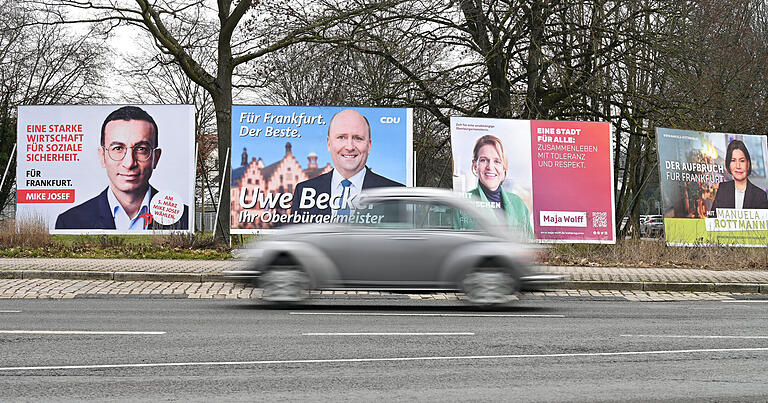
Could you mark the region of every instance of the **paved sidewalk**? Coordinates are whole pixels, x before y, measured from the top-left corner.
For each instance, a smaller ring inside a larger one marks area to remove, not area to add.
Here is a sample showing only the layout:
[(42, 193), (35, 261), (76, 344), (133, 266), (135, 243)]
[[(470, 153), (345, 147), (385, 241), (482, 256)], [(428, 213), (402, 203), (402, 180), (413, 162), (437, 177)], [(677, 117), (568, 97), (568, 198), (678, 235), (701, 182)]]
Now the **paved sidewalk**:
[(233, 260), (222, 261), (216, 260), (169, 260), (147, 259), (140, 260), (136, 259), (84, 259), (48, 258), (0, 258), (0, 271), (32, 270), (49, 271), (92, 271), (115, 272), (143, 272), (166, 273), (219, 273), (226, 270), (231, 270), (240, 266), (240, 262)]
[[(125, 281), (144, 281), (194, 283), (222, 282), (227, 280), (223, 272), (244, 266), (238, 261), (169, 260), (92, 259), (4, 258), (0, 262), (0, 279), (43, 279)], [(566, 280), (552, 287), (559, 289), (602, 290), (672, 291), (746, 293), (768, 293), (768, 271), (719, 271), (695, 269), (663, 268), (572, 267), (568, 266), (539, 266), (538, 271), (566, 275)]]
[(202, 260), (108, 259), (15, 258), (14, 258), (0, 258), (0, 279), (46, 279), (110, 280), (123, 281), (169, 281), (192, 282), (222, 281), (226, 280), (222, 273), (228, 270), (235, 270), (242, 266), (241, 262), (233, 260), (225, 261), (212, 260), (210, 261)]
[[(221, 282), (118, 281), (108, 280), (20, 279), (0, 279), (0, 300), (29, 299), (120, 298), (179, 299), (259, 299), (263, 291), (244, 284)], [(647, 302), (700, 301), (749, 302), (768, 302), (762, 295), (742, 293), (618, 290), (559, 290), (526, 292), (519, 296), (510, 299), (526, 301), (542, 299), (548, 300), (561, 298), (595, 300), (619, 300)], [(467, 299), (462, 293), (450, 292), (438, 292), (413, 294), (389, 292), (363, 291), (313, 291), (310, 296), (311, 300), (319, 301), (338, 300), (374, 300), (382, 302), (393, 300), (459, 301)], [(0, 308), (8, 307), (0, 301)]]

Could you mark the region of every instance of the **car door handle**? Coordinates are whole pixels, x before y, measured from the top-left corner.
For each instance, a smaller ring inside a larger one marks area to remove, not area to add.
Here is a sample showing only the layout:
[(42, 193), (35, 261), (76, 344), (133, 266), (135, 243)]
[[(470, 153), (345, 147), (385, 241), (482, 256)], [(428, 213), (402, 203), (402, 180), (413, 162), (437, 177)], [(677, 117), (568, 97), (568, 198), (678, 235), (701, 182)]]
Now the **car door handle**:
[(401, 237), (391, 237), (388, 239), (393, 240), (424, 240), (427, 238), (423, 237), (412, 237), (405, 236)]

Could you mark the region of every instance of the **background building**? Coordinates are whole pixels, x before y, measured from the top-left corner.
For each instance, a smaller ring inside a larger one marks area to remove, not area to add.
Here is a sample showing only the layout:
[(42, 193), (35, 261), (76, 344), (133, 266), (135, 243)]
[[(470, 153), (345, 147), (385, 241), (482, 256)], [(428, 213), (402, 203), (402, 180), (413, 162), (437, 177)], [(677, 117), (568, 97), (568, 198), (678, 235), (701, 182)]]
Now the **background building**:
[[(262, 208), (257, 204), (251, 208), (245, 209), (240, 205), (241, 194), (245, 188), (245, 203), (250, 202), (258, 190), (266, 195), (272, 194), (276, 197), (284, 193), (292, 193), (297, 183), (307, 180), (331, 171), (332, 167), (329, 162), (323, 167), (318, 167), (316, 154), (312, 151), (307, 157), (307, 166), (305, 170), (292, 153), (292, 147), (289, 141), (285, 146), (285, 154), (282, 159), (269, 165), (265, 165), (262, 158), (252, 158), (249, 162), (247, 149), (243, 148), (240, 167), (232, 169), (232, 185), (230, 191), (231, 202), (230, 211), (230, 223), (232, 227), (236, 227), (252, 229), (259, 228), (268, 228), (272, 226), (258, 219), (247, 223), (240, 223), (239, 218), (242, 211), (247, 210), (250, 216), (259, 216), (270, 207)], [(281, 214), (287, 213), (289, 211), (276, 207), (274, 212)]]

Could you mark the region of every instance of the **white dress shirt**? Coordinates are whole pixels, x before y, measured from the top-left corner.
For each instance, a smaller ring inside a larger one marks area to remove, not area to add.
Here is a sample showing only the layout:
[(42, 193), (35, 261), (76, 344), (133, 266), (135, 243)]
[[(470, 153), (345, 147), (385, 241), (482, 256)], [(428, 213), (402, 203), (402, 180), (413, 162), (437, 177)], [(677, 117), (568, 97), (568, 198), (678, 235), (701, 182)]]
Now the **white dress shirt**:
[[(364, 167), (363, 169), (348, 179), (351, 183), (349, 190), (348, 198), (352, 200), (355, 197), (361, 193), (365, 175), (368, 169)], [(334, 168), (331, 180), (331, 200), (336, 200), (336, 198), (341, 196), (343, 191), (343, 186), (341, 183), (345, 178)], [(331, 209), (333, 217), (337, 214), (337, 210), (332, 207)], [(349, 204), (350, 212), (355, 209), (353, 205)], [(344, 199), (341, 199), (340, 206), (343, 206)]]
[(740, 190), (735, 188), (735, 209), (742, 209), (746, 190)]
[(107, 196), (114, 221), (116, 230), (121, 231), (125, 231), (144, 230), (146, 225), (144, 217), (141, 217), (141, 214), (148, 212), (151, 199), (151, 188), (148, 189), (142, 201), (141, 207), (135, 217), (129, 217), (115, 196), (111, 187), (110, 186)]

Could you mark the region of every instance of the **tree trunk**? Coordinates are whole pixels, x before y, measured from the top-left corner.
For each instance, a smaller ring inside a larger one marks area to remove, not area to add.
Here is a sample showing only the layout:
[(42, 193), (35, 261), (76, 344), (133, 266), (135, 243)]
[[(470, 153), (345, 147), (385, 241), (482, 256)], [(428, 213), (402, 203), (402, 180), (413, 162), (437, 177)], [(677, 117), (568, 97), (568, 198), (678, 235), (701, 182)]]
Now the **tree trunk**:
[(219, 77), (217, 81), (219, 91), (211, 94), (213, 99), (216, 114), (217, 130), (218, 136), (217, 140), (218, 150), (218, 167), (220, 182), (217, 184), (221, 190), (219, 197), (219, 210), (217, 216), (217, 228), (222, 229), (216, 233), (220, 233), (225, 241), (229, 241), (230, 231), (230, 186), (231, 160), (226, 156), (231, 153), (231, 118), (232, 94), (231, 75), (223, 78)]
[(527, 87), (523, 117), (525, 119), (541, 119), (540, 100), (538, 96), (538, 92), (541, 83), (542, 67), (542, 47), (544, 36), (544, 14), (543, 5), (540, 0), (535, 0), (531, 3), (530, 10), (530, 45), (527, 61), (526, 71), (527, 79)]

